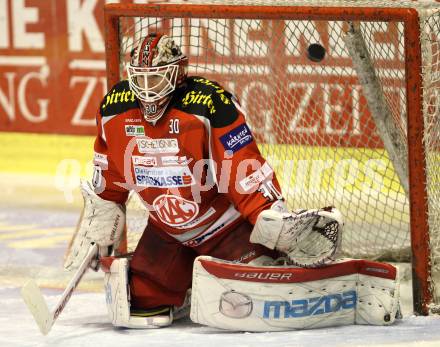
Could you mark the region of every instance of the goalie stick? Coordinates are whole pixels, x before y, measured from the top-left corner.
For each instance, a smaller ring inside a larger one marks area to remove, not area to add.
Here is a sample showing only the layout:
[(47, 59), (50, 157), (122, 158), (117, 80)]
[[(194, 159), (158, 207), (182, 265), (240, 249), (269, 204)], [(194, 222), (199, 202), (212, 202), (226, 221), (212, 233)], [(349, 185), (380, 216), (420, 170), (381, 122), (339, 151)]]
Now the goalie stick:
[(51, 329), (55, 321), (63, 310), (80, 281), (83, 276), (92, 263), (96, 258), (98, 251), (98, 247), (95, 243), (89, 249), (87, 255), (84, 259), (76, 272), (68, 284), (59, 301), (51, 313), (40, 289), (34, 280), (30, 280), (22, 287), (21, 294), (28, 308), (32, 314), (42, 334), (47, 335)]

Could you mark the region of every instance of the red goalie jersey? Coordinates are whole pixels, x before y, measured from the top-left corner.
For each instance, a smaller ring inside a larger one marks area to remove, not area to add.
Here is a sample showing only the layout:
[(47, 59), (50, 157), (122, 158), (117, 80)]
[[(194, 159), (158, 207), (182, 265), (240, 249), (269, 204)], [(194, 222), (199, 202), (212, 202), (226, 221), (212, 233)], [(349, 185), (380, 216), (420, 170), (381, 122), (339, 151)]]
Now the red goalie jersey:
[(150, 211), (150, 222), (186, 246), (194, 247), (233, 228), (245, 219), (254, 224), (258, 215), (262, 210), (270, 208), (275, 201), (282, 199), (279, 185), (271, 168), (261, 155), (254, 138), (234, 97), (216, 83), (200, 77), (190, 77), (183, 86), (175, 91), (166, 112), (154, 125), (145, 121), (136, 98), (125, 80), (114, 86), (102, 101), (97, 117), (98, 133), (95, 143), (95, 168), (94, 183), (97, 193), (104, 199), (124, 204), (131, 189), (137, 191)]

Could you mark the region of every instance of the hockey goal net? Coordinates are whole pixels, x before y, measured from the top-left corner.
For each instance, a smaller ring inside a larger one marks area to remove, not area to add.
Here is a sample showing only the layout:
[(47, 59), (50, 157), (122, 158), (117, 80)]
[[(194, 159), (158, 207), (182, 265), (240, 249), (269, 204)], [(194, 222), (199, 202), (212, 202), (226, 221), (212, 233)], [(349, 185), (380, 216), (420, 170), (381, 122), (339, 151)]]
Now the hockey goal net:
[[(218, 82), (237, 96), (246, 112), (246, 117), (263, 154), (275, 170), (290, 208), (313, 208), (332, 204), (341, 210), (347, 220), (342, 243), (344, 254), (353, 257), (412, 262), (414, 307), (416, 312), (424, 314), (436, 308), (437, 299), (434, 276), (440, 268), (440, 43), (440, 19), (439, 4), (434, 1), (320, 1), (318, 6), (312, 1), (223, 1), (128, 5), (116, 4), (106, 5), (106, 45), (108, 85), (126, 77), (124, 67), (130, 52), (139, 39), (150, 32), (163, 32), (173, 37), (190, 59), (189, 75), (200, 75)], [(137, 207), (129, 209), (128, 238), (136, 240), (146, 222), (145, 214), (138, 200)], [(134, 196), (129, 205), (136, 206)]]

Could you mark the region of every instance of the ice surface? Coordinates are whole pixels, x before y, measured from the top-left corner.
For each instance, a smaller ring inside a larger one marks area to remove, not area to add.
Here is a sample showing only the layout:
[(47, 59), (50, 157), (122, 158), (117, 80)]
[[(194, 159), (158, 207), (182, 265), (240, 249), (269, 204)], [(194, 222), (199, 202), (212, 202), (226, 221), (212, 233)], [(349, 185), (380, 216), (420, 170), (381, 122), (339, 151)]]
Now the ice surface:
[[(18, 288), (1, 288), (0, 293), (2, 300), (0, 315), (0, 346), (7, 346), (154, 346), (198, 346), (209, 347), (256, 346), (376, 346), (391, 344), (402, 346), (410, 346), (417, 342), (417, 346), (440, 346), (440, 319), (435, 317), (407, 317), (402, 321), (390, 327), (352, 326), (300, 331), (261, 333), (241, 333), (222, 331), (198, 325), (187, 320), (176, 322), (172, 327), (153, 330), (134, 330), (113, 328), (107, 320), (104, 296), (99, 293), (78, 293), (74, 295), (47, 337), (42, 336), (20, 297)], [(50, 305), (56, 305), (58, 293), (46, 293), (45, 297)]]
[(188, 320), (178, 321), (172, 327), (154, 330), (133, 330), (113, 328), (107, 319), (104, 296), (100, 290), (103, 274), (89, 273), (56, 322), (48, 336), (42, 336), (20, 296), (19, 291), (25, 280), (30, 277), (37, 279), (39, 284), (50, 307), (56, 304), (64, 287), (71, 275), (62, 271), (62, 259), (65, 248), (78, 216), (78, 211), (42, 210), (1, 207), (0, 216), (0, 346), (129, 346), (201, 346), (205, 347), (260, 346), (321, 346), (440, 346), (440, 317), (416, 317), (408, 314), (411, 310), (408, 297), (410, 290), (410, 286), (403, 286), (406, 298), (404, 310), (405, 315), (404, 319), (391, 327), (351, 326), (310, 330), (269, 333), (242, 333), (223, 331), (198, 325)]

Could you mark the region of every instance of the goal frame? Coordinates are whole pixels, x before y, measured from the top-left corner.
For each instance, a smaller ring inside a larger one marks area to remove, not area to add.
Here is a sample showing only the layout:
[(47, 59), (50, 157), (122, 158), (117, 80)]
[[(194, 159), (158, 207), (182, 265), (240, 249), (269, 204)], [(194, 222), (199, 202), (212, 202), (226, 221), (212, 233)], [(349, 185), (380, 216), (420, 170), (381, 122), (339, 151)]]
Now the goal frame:
[(380, 21), (398, 21), (404, 24), (406, 95), (411, 102), (406, 102), (408, 150), (409, 198), (411, 250), (413, 294), (413, 308), (415, 313), (419, 315), (428, 315), (433, 296), (430, 281), (431, 277), (430, 258), (430, 239), (427, 209), (428, 205), (425, 150), (423, 139), (424, 130), (423, 109), (422, 78), (422, 55), (420, 41), (419, 15), (416, 9), (410, 8), (337, 7), (291, 6), (261, 6), (239, 5), (163, 4), (108, 4), (104, 6), (105, 26), (105, 44), (107, 85), (111, 86), (118, 82), (120, 61), (119, 48), (120, 40), (118, 18), (122, 16), (126, 17), (195, 18), (222, 19), (310, 20)]

